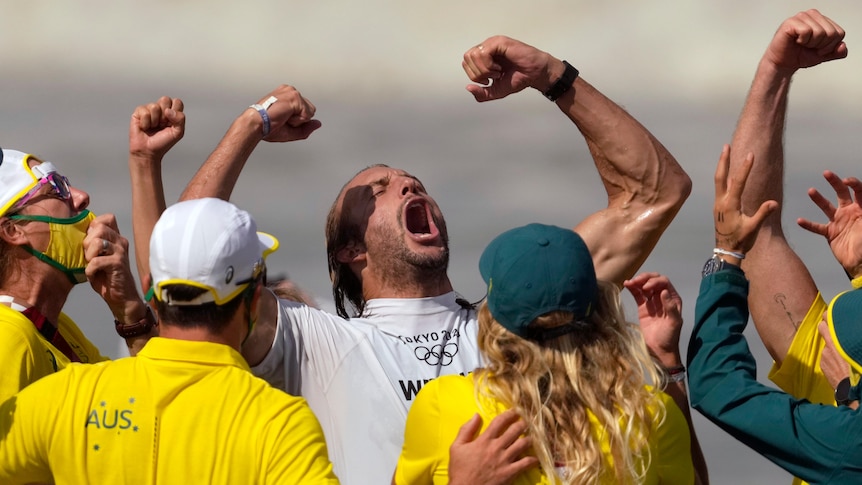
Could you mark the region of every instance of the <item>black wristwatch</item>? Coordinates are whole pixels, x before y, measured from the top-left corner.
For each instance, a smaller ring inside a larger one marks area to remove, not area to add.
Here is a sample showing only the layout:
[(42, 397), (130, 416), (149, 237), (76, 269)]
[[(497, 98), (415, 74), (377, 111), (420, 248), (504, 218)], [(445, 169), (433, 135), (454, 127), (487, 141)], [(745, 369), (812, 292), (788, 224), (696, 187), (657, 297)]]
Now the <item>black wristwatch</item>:
[(565, 60), (563, 62), (565, 68), (564, 72), (547, 91), (543, 92), (544, 96), (551, 101), (554, 102), (569, 90), (571, 89), (580, 72)]
[(839, 405), (846, 406), (860, 398), (860, 397), (851, 395), (853, 390), (849, 377), (844, 377), (838, 384), (834, 392), (835, 402)]
[(707, 260), (703, 268), (702, 273), (702, 277), (706, 278), (705, 277), (718, 271), (732, 267), (738, 268), (739, 266), (735, 265), (724, 260), (718, 255), (714, 255), (714, 256)]

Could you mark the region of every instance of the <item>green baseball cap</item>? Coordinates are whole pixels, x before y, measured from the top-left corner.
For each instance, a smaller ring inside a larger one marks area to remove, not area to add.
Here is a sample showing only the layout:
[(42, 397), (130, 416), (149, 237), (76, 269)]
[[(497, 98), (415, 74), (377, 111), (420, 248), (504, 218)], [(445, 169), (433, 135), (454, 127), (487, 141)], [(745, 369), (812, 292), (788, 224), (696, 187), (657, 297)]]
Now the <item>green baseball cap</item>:
[(862, 374), (862, 289), (856, 289), (839, 294), (830, 303), (827, 310), (827, 321), (830, 333), (836, 348), (841, 356), (853, 367), (856, 372)]
[(573, 323), (582, 321), (593, 309), (598, 293), (597, 283), (592, 258), (586, 245), (580, 236), (572, 230), (550, 225), (534, 223), (507, 231), (499, 235), (486, 247), (479, 261), (480, 274), (487, 285), (487, 305), (494, 318), (508, 330), (522, 337), (537, 340), (547, 340), (576, 330), (577, 326), (571, 324), (538, 332), (527, 328), (531, 322), (541, 315), (554, 311), (567, 311), (575, 314)]

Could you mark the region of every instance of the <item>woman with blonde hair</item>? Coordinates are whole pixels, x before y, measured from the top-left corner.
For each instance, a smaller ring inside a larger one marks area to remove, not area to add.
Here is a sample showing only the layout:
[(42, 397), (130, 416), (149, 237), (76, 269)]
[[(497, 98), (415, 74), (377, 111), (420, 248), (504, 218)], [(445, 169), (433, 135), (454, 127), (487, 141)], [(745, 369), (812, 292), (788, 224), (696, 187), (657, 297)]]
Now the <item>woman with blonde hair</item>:
[(455, 439), (460, 425), (478, 413), (485, 422), (511, 408), (523, 419), (538, 465), (517, 476), (515, 484), (692, 484), (695, 480), (688, 425), (681, 409), (659, 387), (667, 381), (667, 373), (652, 359), (639, 328), (623, 319), (619, 287), (596, 279), (591, 255), (582, 239), (571, 230), (539, 224), (532, 224), (502, 233), (485, 250), (478, 265), (489, 290), (479, 312), (478, 344), (486, 366), (467, 376), (444, 376), (425, 384), (408, 413), (404, 444), (393, 482), (399, 484), (439, 484), (448, 482), (449, 447)]

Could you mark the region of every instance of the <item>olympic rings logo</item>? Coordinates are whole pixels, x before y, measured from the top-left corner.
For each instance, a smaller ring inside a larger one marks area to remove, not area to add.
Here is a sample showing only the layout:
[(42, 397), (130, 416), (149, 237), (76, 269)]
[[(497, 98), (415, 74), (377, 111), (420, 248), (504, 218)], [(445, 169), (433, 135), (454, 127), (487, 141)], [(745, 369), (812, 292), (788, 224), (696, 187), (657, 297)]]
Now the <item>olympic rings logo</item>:
[(416, 347), (414, 351), (415, 356), (420, 360), (424, 361), (429, 365), (435, 366), (437, 365), (448, 366), (453, 362), (454, 358), (458, 351), (458, 344), (450, 342), (444, 345), (442, 344), (435, 345), (429, 348), (422, 346)]

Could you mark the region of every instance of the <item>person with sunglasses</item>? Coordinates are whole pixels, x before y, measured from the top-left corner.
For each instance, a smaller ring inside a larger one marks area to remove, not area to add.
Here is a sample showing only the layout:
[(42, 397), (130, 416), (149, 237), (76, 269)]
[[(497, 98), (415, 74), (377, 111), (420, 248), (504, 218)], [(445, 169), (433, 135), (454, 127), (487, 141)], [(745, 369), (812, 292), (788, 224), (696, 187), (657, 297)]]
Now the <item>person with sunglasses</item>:
[[(338, 484), (329, 459), (322, 429), (304, 399), (286, 394), (253, 375), (239, 351), (254, 325), (265, 283), (265, 258), (279, 247), (276, 238), (258, 231), (252, 216), (226, 201), (210, 198), (177, 203), (165, 210), (152, 232), (149, 255), (156, 310), (160, 318), (160, 335), (149, 340), (137, 356), (91, 366), (76, 365), (40, 380), (0, 405), (0, 484), (54, 481), (59, 484), (112, 483)], [(49, 398), (58, 392), (70, 397), (64, 400)]]
[(89, 195), (71, 185), (55, 164), (16, 150), (2, 149), (0, 153), (0, 367), (0, 402), (34, 382), (75, 362), (90, 363), (107, 360), (62, 310), (73, 286), (87, 281), (105, 301), (114, 317), (117, 332), (125, 338), (133, 355), (153, 331), (155, 320), (138, 293), (128, 260), (128, 241), (120, 234), (115, 217), (110, 214), (97, 216), (88, 210)]
[[(326, 250), (336, 312), (331, 313), (266, 295), (255, 335), (243, 346), (243, 354), (255, 372), (276, 387), (306, 397), (324, 428), (336, 473), (347, 483), (388, 483), (401, 449), (405, 419), (416, 394), (427, 382), (444, 374), (468, 373), (481, 364), (476, 344), (477, 320), (475, 308), (456, 294), (448, 275), (449, 243), (446, 221), (438, 204), (416, 176), (394, 167), (377, 165), (361, 170), (339, 190), (326, 221)], [(608, 195), (608, 203), (576, 225), (597, 261), (596, 269), (601, 278), (619, 285), (635, 274), (690, 193), (691, 181), (667, 149), (638, 121), (586, 81), (572, 65), (548, 53), (511, 38), (496, 35), (467, 50), (462, 66), (472, 82), (466, 90), (479, 102), (497, 100), (524, 91), (543, 95), (552, 109), (560, 111), (583, 136)], [(315, 117), (316, 107), (294, 87), (283, 84), (243, 111), (182, 193), (181, 200), (209, 197), (229, 199), (245, 164), (259, 142), (287, 142), (307, 139), (323, 125)], [(133, 197), (136, 248), (140, 246), (157, 211), (151, 199)], [(134, 174), (140, 172), (156, 185), (156, 169), (130, 165)], [(543, 157), (541, 143), (532, 145), (527, 161)], [(284, 163), (286, 181), (297, 163)], [(133, 187), (152, 184), (139, 177)]]

